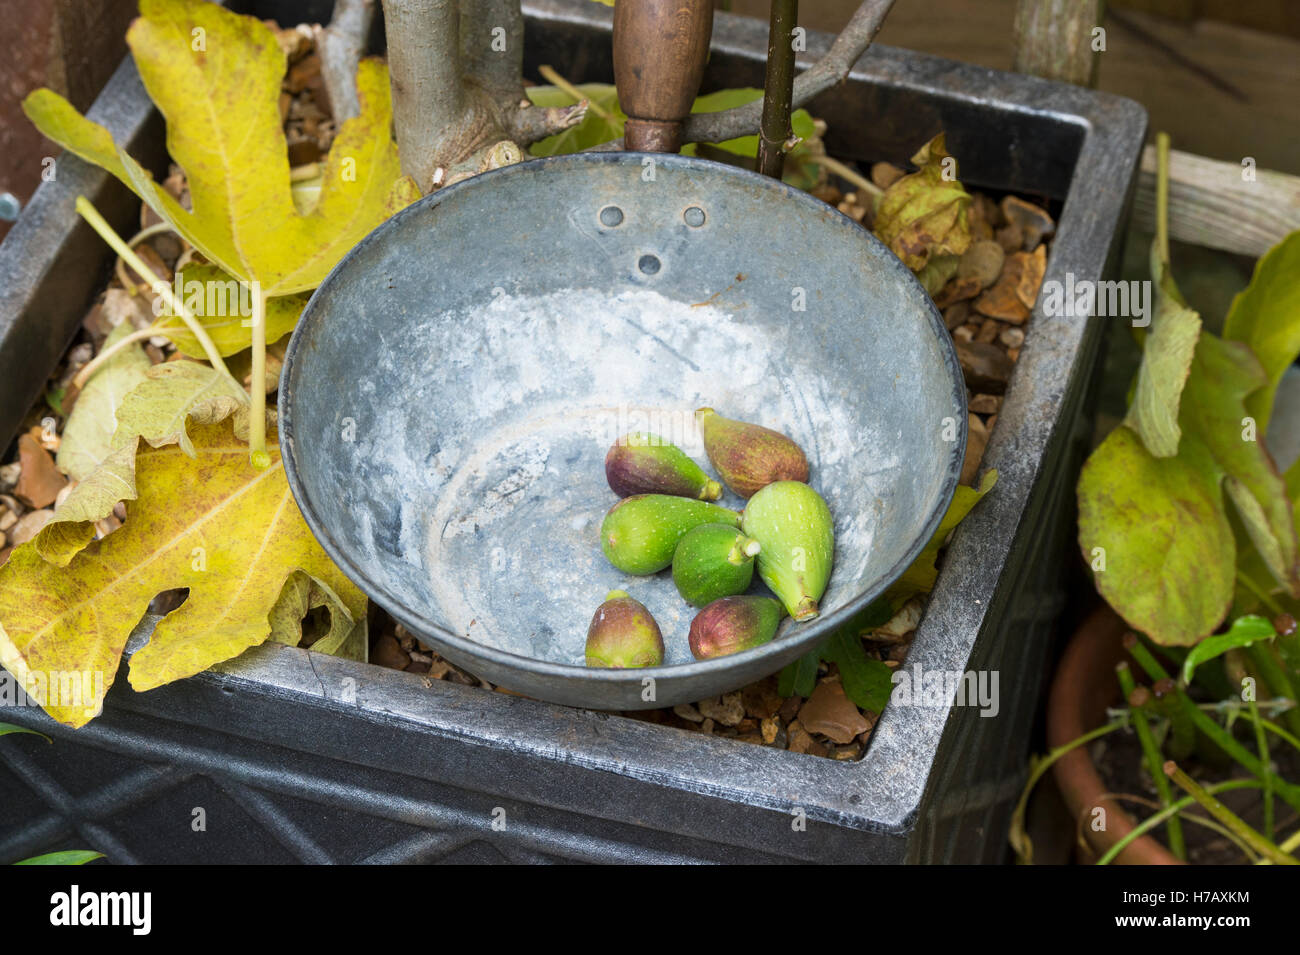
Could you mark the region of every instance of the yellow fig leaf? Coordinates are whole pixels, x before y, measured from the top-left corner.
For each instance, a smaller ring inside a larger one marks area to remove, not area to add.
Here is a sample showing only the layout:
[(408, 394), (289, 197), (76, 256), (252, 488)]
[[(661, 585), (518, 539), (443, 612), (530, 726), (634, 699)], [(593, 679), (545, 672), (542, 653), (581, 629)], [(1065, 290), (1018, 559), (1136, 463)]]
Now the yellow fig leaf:
[[(214, 265), (198, 265), (185, 268), (176, 283), (182, 293), (177, 296), (208, 334), (218, 353), (226, 358), (251, 347), (251, 326), (252, 304), (248, 287)], [(309, 296), (297, 294), (268, 299), (265, 312), (266, 340), (273, 343), (292, 331)], [(182, 354), (200, 360), (208, 358), (204, 348), (179, 315), (163, 313), (157, 325)]]
[[(111, 449), (110, 441), (116, 428), (116, 412), (124, 396), (142, 380), (153, 364), (139, 344), (131, 344), (111, 357), (95, 372), (82, 389), (65, 422), (57, 455), (57, 467), (76, 481), (84, 481), (107, 455)], [(107, 349), (135, 330), (129, 321), (123, 321), (105, 340), (103, 347)]]
[[(194, 456), (194, 450), (187, 433), (186, 424), (212, 424), (244, 409), (248, 398), (229, 377), (206, 365), (190, 361), (174, 361), (152, 366), (145, 379), (124, 397), (117, 411), (118, 428), (112, 439), (114, 446), (134, 445), (135, 437), (143, 437), (153, 448), (177, 442), (187, 455)], [(236, 434), (243, 428), (236, 424)]]
[(342, 123), (325, 164), (319, 200), (308, 214), (300, 214), (293, 203), (288, 156), (277, 102), (287, 60), (272, 31), (258, 19), (233, 13), (205, 0), (140, 0), (141, 16), (130, 27), (127, 38), (146, 90), (167, 121), (168, 152), (187, 175), (193, 211), (186, 211), (112, 140), (106, 130), (87, 120), (51, 90), (38, 90), (24, 101), (24, 110), (41, 131), (71, 151), (117, 175), (212, 262), (237, 279), (260, 283), (261, 292), (271, 298), (314, 288), (341, 257), (380, 222), (415, 196), (411, 181), (403, 179), (391, 131), (391, 97), (386, 67), (376, 59), (363, 60), (356, 74), (361, 115)]
[[(150, 639), (131, 659), (129, 681), (138, 692), (189, 676), (265, 641), (271, 633), (271, 616), (291, 575), (299, 570), (335, 593), (354, 621), (365, 612), (365, 598), (330, 561), (305, 524), (293, 500), (275, 444), (271, 442), (271, 465), (259, 470), (248, 463), (247, 445), (236, 439), (229, 422), (194, 426), (189, 436), (195, 456), (190, 459), (178, 445), (156, 448), (141, 446), (134, 469), (138, 499), (128, 504), (128, 518), (120, 529), (87, 545), (56, 572), (31, 543), (16, 548), (0, 571), (0, 661), (54, 718), (74, 727), (84, 725), (102, 708), (102, 697), (113, 681), (128, 637), (157, 593), (188, 587), (189, 599), (159, 622)], [(78, 699), (51, 698), (62, 674), (83, 674)]]
[(898, 608), (914, 595), (928, 593), (933, 590), (938, 574), (936, 563), (940, 551), (951, 533), (997, 482), (998, 472), (990, 468), (983, 476), (978, 488), (958, 486), (939, 526), (921, 553), (888, 591), (888, 597), (892, 607)]
[(944, 133), (939, 133), (911, 158), (918, 170), (899, 179), (889, 186), (878, 202), (874, 229), (876, 236), (915, 273), (924, 269), (933, 256), (962, 255), (971, 243), (968, 208), (972, 200), (958, 179), (956, 160), (946, 152)]
[(366, 662), (368, 648), (366, 639), (367, 631), (352, 615), (344, 601), (329, 586), (301, 571), (295, 571), (286, 582), (280, 597), (270, 615), (271, 630), (270, 639), (291, 646), (301, 646), (304, 636), (303, 621), (312, 610), (324, 608), (329, 614), (329, 627), (309, 645), (313, 651)]
[(136, 499), (135, 471), (137, 439), (142, 436), (154, 447), (178, 443), (190, 457), (195, 453), (186, 430), (187, 422), (214, 424), (235, 413), (235, 434), (242, 439), (246, 436), (245, 396), (226, 375), (198, 362), (176, 361), (148, 367), (141, 382), (122, 398), (115, 415), (117, 426), (109, 440), (112, 450), (70, 493), (32, 543), (44, 560), (61, 567), (95, 537), (94, 522), (106, 518), (119, 502)]

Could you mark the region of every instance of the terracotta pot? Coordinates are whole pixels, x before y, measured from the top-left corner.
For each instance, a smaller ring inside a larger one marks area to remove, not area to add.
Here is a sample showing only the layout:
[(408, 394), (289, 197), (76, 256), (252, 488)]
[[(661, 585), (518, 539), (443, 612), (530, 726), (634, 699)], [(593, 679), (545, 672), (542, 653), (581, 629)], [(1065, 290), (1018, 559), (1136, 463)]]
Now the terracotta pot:
[[(1048, 700), (1047, 737), (1049, 749), (1058, 747), (1105, 723), (1107, 706), (1120, 704), (1120, 693), (1114, 669), (1117, 663), (1126, 657), (1122, 647), (1122, 637), (1129, 628), (1110, 608), (1104, 605), (1086, 618), (1069, 642), (1055, 673)], [(1135, 827), (1136, 822), (1117, 801), (1104, 797), (1108, 790), (1090, 756), (1088, 744), (1072, 750), (1052, 766), (1053, 775), (1073, 820), (1083, 819), (1082, 835), (1098, 858)], [(1115, 861), (1122, 864), (1182, 864), (1152, 836), (1143, 836), (1128, 845)], [(1090, 824), (1092, 811), (1099, 806), (1105, 810), (1106, 830), (1095, 831)]]

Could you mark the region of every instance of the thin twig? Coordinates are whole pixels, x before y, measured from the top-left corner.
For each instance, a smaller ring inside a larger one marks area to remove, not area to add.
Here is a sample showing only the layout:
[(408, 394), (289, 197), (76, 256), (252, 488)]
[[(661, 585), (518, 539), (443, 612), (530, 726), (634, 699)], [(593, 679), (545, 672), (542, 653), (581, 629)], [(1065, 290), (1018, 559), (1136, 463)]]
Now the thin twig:
[(151, 283), (151, 287), (157, 290), (174, 314), (178, 314), (199, 342), (212, 366), (236, 384), (239, 393), (243, 394), (243, 389), (230, 373), (222, 357), (206, 331), (184, 304), (176, 298), (169, 285), (163, 282), (128, 246), (84, 196), (77, 196), (76, 210), (118, 255), (122, 257), (135, 271)]
[(832, 157), (824, 155), (808, 155), (807, 160), (823, 167), (829, 172), (838, 176), (855, 186), (859, 191), (868, 194), (874, 201), (884, 194), (884, 190), (849, 166)]
[[(831, 48), (816, 64), (794, 79), (791, 99), (792, 109), (802, 106), (824, 91), (843, 81), (875, 37), (893, 4), (893, 0), (864, 0), (849, 22), (833, 42)], [(732, 109), (710, 113), (695, 114), (687, 119), (684, 132), (684, 142), (720, 142), (754, 133), (760, 128), (763, 103), (756, 101)]]
[(587, 103), (588, 110), (607, 122), (612, 123), (618, 122), (614, 116), (598, 104), (592, 101), (576, 87), (549, 65), (540, 65), (538, 69), (539, 74), (550, 83), (567, 94), (578, 103)]
[[(174, 227), (168, 222), (160, 222), (143, 229), (128, 240), (126, 244), (133, 249), (141, 242), (155, 235), (175, 231)], [(124, 260), (119, 255), (115, 263), (115, 273), (123, 287), (133, 296), (138, 294), (138, 283), (132, 282), (127, 274)], [(143, 279), (143, 275), (138, 277)]]
[[(1105, 854), (1097, 861), (1096, 865), (1108, 865), (1133, 842), (1162, 823), (1175, 814), (1191, 807), (1198, 801), (1189, 796), (1181, 799), (1164, 809), (1143, 820), (1107, 850)], [(1234, 790), (1260, 788), (1259, 780), (1230, 780), (1205, 787), (1205, 791), (1211, 794)]]
[(784, 171), (785, 144), (791, 137), (790, 115), (791, 117), (795, 58), (793, 46), (793, 32), (797, 24), (798, 12), (798, 0), (771, 0), (768, 47), (763, 100), (755, 171), (780, 180)]
[(360, 107), (356, 81), (356, 73), (368, 40), (375, 12), (376, 0), (337, 0), (329, 25), (319, 31), (316, 37), (316, 45), (319, 52), (322, 77), (334, 119), (339, 123), (360, 115)]
[(1173, 761), (1167, 761), (1164, 766), (1164, 772), (1215, 818), (1233, 831), (1262, 855), (1281, 865), (1298, 865), (1300, 861), (1282, 851), (1272, 842), (1261, 835), (1215, 798), (1213, 794), (1194, 780)]
[(151, 325), (143, 329), (135, 330), (119, 339), (110, 346), (104, 348), (90, 361), (81, 367), (71, 381), (71, 388), (80, 392), (88, 379), (116, 354), (140, 340), (160, 336), (166, 336), (166, 330), (156, 325)]
[[(1173, 803), (1172, 790), (1168, 780), (1161, 771), (1162, 761), (1160, 750), (1150, 727), (1144, 705), (1150, 705), (1152, 697), (1147, 687), (1137, 688), (1127, 662), (1122, 662), (1115, 668), (1123, 694), (1133, 708), (1131, 713), (1135, 730), (1162, 806), (1167, 807)], [(1179, 818), (1175, 813), (1167, 823), (1167, 833), (1170, 851), (1179, 859), (1185, 861), (1186, 853), (1183, 832)]]

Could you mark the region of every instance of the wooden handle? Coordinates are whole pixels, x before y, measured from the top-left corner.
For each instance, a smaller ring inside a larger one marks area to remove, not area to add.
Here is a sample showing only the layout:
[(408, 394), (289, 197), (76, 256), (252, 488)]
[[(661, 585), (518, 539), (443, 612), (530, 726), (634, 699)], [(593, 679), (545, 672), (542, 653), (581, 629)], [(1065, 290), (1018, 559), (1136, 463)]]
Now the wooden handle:
[(675, 152), (681, 148), (683, 122), (689, 114), (700, 85), (710, 43), (713, 12), (712, 0), (618, 0), (614, 12), (613, 43), (613, 65), (621, 108), (628, 117), (624, 135), (625, 148), (630, 151)]

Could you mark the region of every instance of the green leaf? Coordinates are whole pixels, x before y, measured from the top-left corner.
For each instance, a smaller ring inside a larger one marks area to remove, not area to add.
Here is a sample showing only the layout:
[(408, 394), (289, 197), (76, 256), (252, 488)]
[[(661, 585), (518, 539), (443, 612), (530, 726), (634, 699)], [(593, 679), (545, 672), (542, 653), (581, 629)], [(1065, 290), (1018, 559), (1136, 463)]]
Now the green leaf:
[(1289, 234), (1259, 260), (1250, 285), (1235, 297), (1224, 324), (1224, 337), (1248, 345), (1261, 362), (1268, 382), (1246, 400), (1247, 412), (1256, 419), (1260, 434), (1266, 434), (1279, 380), (1300, 352), (1300, 230)]
[(13, 865), (83, 865), (100, 858), (105, 858), (102, 853), (89, 850), (69, 850), (44, 854), (19, 861)]
[(1078, 482), (1079, 540), (1085, 562), (1094, 568), (1094, 579), (1099, 592), (1128, 623), (1161, 644), (1191, 645), (1216, 629), (1229, 610), (1234, 590), (1235, 542), (1223, 506), (1218, 467), (1201, 441), (1184, 438), (1177, 457), (1154, 458), (1133, 431), (1122, 424), (1110, 434), (1086, 461)]
[[(207, 332), (220, 355), (227, 358), (251, 346), (251, 301), (246, 302), (239, 282), (216, 266), (196, 265), (183, 270), (180, 279), (183, 303)], [(307, 295), (286, 295), (269, 299), (266, 306), (266, 342), (275, 342), (292, 331), (307, 301)], [(183, 354), (196, 359), (207, 359), (207, 354), (180, 315), (163, 314), (158, 323), (163, 332)]]
[[(65, 424), (57, 457), (57, 466), (75, 481), (84, 481), (111, 451), (111, 439), (117, 425), (116, 418), (117, 410), (125, 395), (143, 380), (152, 363), (139, 344), (132, 344), (113, 356), (94, 373), (79, 395)], [(111, 347), (134, 330), (128, 322), (124, 322), (107, 335), (103, 348)]]
[[(1130, 407), (1124, 423), (1140, 436), (1148, 451), (1157, 457), (1171, 457), (1177, 453), (1182, 431), (1178, 421), (1181, 396), (1190, 371), (1202, 325), (1200, 315), (1180, 302), (1170, 279), (1157, 283), (1156, 307), (1151, 329), (1145, 337), (1142, 358)], [(1153, 242), (1152, 256), (1155, 269), (1156, 251)]]
[[(617, 90), (613, 85), (592, 83), (576, 86), (584, 98), (606, 113), (606, 118), (592, 108), (578, 125), (533, 144), (529, 150), (531, 155), (539, 157), (578, 152), (619, 138), (623, 135), (626, 118), (619, 105)], [(693, 104), (691, 113), (704, 113), (724, 110), (749, 103), (763, 96), (762, 89), (740, 88), (720, 91), (698, 97)], [(531, 86), (524, 91), (534, 106), (545, 108), (569, 106), (576, 102), (572, 96), (555, 86)], [(732, 153), (753, 158), (757, 155), (758, 135), (729, 139), (714, 146)], [(817, 133), (815, 121), (805, 109), (793, 111), (791, 118), (794, 134), (805, 141), (813, 139)], [(796, 167), (807, 147), (802, 143), (789, 153), (788, 166)], [(696, 155), (695, 145), (688, 143), (681, 149), (682, 155)]]
[(938, 574), (936, 563), (938, 555), (950, 534), (975, 506), (996, 484), (999, 475), (995, 469), (990, 469), (983, 476), (978, 489), (959, 485), (938, 528), (921, 553), (913, 563), (890, 588), (887, 595), (893, 607), (900, 607), (915, 594), (927, 594), (933, 590)]
[(1297, 567), (1297, 535), (1293, 511), (1284, 482), (1260, 435), (1247, 427), (1245, 399), (1266, 383), (1262, 366), (1247, 346), (1203, 333), (1197, 346), (1192, 369), (1183, 396), (1181, 417), (1184, 439), (1202, 442), (1214, 460), (1215, 472), (1225, 478), (1225, 488), (1233, 501), (1251, 539), (1276, 579), (1293, 595), (1300, 596), (1300, 571)]
[(1269, 620), (1256, 615), (1247, 615), (1236, 619), (1226, 633), (1207, 637), (1189, 651), (1184, 661), (1182, 669), (1182, 678), (1184, 683), (1190, 683), (1194, 673), (1198, 666), (1221, 655), (1231, 649), (1248, 646), (1258, 641), (1273, 638), (1277, 634)]
[[(577, 152), (622, 137), (626, 117), (619, 107), (616, 87), (609, 84), (584, 84), (576, 88), (595, 106), (605, 111), (610, 118), (601, 117), (595, 109), (589, 108), (582, 122), (569, 129), (541, 140), (529, 147), (530, 155), (541, 157)], [(576, 100), (565, 91), (553, 86), (534, 86), (525, 88), (525, 94), (534, 105), (542, 108), (571, 106)]]
[(830, 638), (823, 652), (823, 657), (836, 663), (840, 672), (842, 685), (847, 696), (856, 706), (879, 714), (889, 700), (892, 689), (892, 671), (884, 662), (868, 657), (857, 632), (842, 629)]
[(778, 682), (778, 694), (784, 697), (794, 696), (807, 697), (811, 695), (814, 689), (822, 652), (820, 646), (787, 666), (781, 672)]
[(49, 743), (54, 742), (51, 738), (44, 734), (26, 727), (9, 723), (0, 723), (0, 736), (4, 736), (12, 734), (28, 734), (38, 736), (44, 739)]

